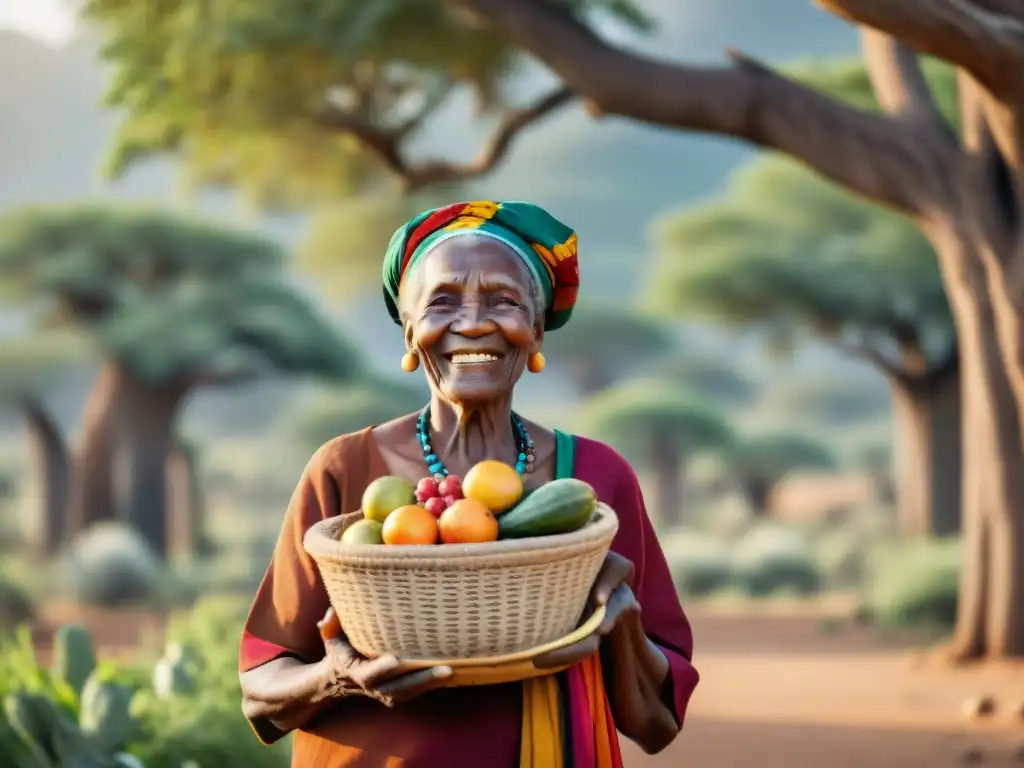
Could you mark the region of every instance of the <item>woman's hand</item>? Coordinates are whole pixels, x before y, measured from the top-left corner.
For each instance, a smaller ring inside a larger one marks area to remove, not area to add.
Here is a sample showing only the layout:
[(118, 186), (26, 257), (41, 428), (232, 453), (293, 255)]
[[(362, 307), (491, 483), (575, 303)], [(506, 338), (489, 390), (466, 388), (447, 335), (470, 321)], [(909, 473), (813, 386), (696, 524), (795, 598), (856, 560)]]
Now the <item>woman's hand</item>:
[(591, 591), (585, 616), (590, 616), (598, 606), (605, 606), (606, 612), (601, 624), (593, 634), (576, 643), (539, 656), (533, 662), (539, 668), (552, 668), (572, 665), (591, 656), (599, 650), (603, 638), (631, 624), (639, 626), (640, 607), (632, 590), (634, 567), (632, 562), (616, 552), (609, 552)]
[(436, 687), (453, 673), (450, 667), (441, 666), (411, 671), (394, 656), (389, 654), (375, 659), (369, 659), (361, 655), (348, 643), (336, 614), (332, 606), (318, 624), (326, 653), (324, 661), (326, 678), (321, 695), (322, 699), (359, 695), (376, 699), (389, 706), (410, 700)]

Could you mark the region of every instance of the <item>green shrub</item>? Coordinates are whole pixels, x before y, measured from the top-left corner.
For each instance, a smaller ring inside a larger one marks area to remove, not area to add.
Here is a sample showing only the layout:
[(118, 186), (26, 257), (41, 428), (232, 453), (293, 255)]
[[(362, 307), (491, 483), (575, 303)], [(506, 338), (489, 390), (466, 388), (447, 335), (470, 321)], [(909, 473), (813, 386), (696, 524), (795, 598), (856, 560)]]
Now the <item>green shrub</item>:
[[(23, 764), (49, 768), (73, 765), (107, 766), (118, 750), (139, 761), (146, 768), (181, 768), (185, 766), (244, 766), (248, 768), (286, 768), (290, 763), (290, 745), (287, 739), (271, 748), (261, 746), (241, 713), (241, 693), (237, 670), (237, 647), (247, 608), (246, 601), (206, 600), (172, 623), (165, 655), (156, 664), (116, 665), (109, 662), (92, 663), (88, 634), (80, 627), (64, 627), (57, 640), (65, 646), (58, 656), (65, 660), (51, 671), (38, 666), (27, 630), (0, 645), (0, 698), (5, 702), (0, 714), (0, 754), (16, 766), (32, 752), (45, 752), (43, 761)], [(17, 726), (19, 715), (42, 713), (44, 727), (37, 732)], [(70, 678), (80, 680), (86, 667), (91, 668), (80, 694)], [(52, 744), (61, 743), (60, 754), (53, 754)], [(51, 737), (58, 731), (64, 734), (59, 740)]]
[(875, 549), (870, 559), (868, 578), (863, 597), (863, 611), (875, 624), (894, 627), (920, 626), (946, 629), (953, 626), (956, 616), (960, 567), (961, 547), (958, 539), (930, 540), (892, 544)]
[(68, 554), (64, 576), (65, 585), (75, 599), (82, 604), (111, 607), (133, 604), (157, 604), (170, 597), (171, 580), (159, 560), (145, 542), (131, 529), (120, 524), (111, 523), (96, 525), (84, 533)]
[(689, 530), (676, 532), (665, 537), (663, 544), (666, 556), (675, 585), (681, 595), (688, 597), (705, 597), (728, 588), (732, 583), (733, 577), (731, 559), (721, 539), (694, 531)]
[(752, 530), (740, 541), (734, 556), (735, 580), (740, 589), (750, 597), (764, 597), (779, 593), (794, 593), (800, 595), (809, 595), (818, 592), (822, 586), (822, 575), (813, 553), (801, 535), (795, 531), (780, 526), (763, 525)]
[(819, 537), (815, 544), (815, 555), (818, 566), (828, 587), (836, 589), (841, 589), (862, 586), (867, 570), (867, 545), (863, 536), (851, 531), (838, 530), (826, 533)]
[(31, 598), (23, 588), (3, 572), (0, 572), (0, 632), (10, 631), (19, 625), (32, 619), (35, 613)]

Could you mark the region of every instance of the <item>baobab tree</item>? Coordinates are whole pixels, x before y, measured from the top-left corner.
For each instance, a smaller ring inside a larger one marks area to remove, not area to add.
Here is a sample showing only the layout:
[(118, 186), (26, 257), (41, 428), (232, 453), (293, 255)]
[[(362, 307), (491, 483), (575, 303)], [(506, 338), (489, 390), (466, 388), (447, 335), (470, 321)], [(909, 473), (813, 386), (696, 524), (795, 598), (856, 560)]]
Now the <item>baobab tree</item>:
[(49, 317), (79, 329), (92, 342), (103, 362), (83, 417), (81, 441), (74, 461), (70, 526), (72, 535), (96, 520), (118, 516), (113, 480), (115, 457), (124, 456), (128, 486), (125, 515), (161, 556), (167, 553), (168, 524), (166, 519), (168, 460), (175, 446), (177, 421), (190, 394), (200, 387), (232, 385), (273, 373), (310, 374), (343, 383), (362, 375), (362, 354), (287, 284), (280, 248), (262, 238), (155, 211), (86, 206), (65, 209), (35, 208), (15, 213), (0, 223), (0, 269), (6, 285), (19, 287), (25, 302), (42, 308)]
[[(959, 357), (952, 318), (933, 251), (923, 234), (902, 217), (860, 200), (827, 183), (783, 156), (766, 156), (736, 171), (724, 197), (692, 206), (664, 219), (658, 233), (659, 254), (648, 301), (668, 312), (761, 331), (776, 346), (791, 346), (795, 338), (811, 336), (873, 366), (888, 382), (892, 396), (899, 483), (898, 518), (905, 535), (949, 535), (960, 530), (961, 460)], [(804, 411), (813, 404), (804, 400), (797, 408)]]
[[(117, 72), (109, 101), (126, 112), (114, 167), (155, 151), (179, 151), (206, 179), (285, 193), (289, 188), (265, 183), (277, 171), (294, 182), (296, 194), (327, 184), (338, 194), (379, 182), (379, 171), (389, 171), (407, 190), (477, 176), (496, 167), (522, 129), (578, 98), (593, 116), (616, 115), (674, 129), (722, 134), (792, 156), (847, 190), (910, 217), (936, 249), (958, 332), (965, 428), (964, 505), (967, 556), (952, 654), (955, 658), (1024, 656), (1024, 474), (1021, 461), (1024, 412), (1024, 336), (1020, 303), (1024, 256), (1020, 234), (1024, 176), (1023, 7), (1009, 0), (820, 0), (821, 6), (862, 26), (865, 58), (881, 111), (841, 101), (734, 51), (729, 66), (691, 66), (663, 61), (612, 44), (597, 31), (592, 12), (609, 10), (619, 22), (642, 28), (648, 20), (629, 1), (449, 0), (363, 4), (264, 2), (257, 11), (241, 0), (210, 6), (190, 0), (125, 4), (88, 0), (84, 11), (120, 43), (106, 50)], [(490, 143), (471, 162), (411, 161), (406, 141), (460, 85), (472, 86), (481, 104), (504, 114)], [(545, 63), (560, 83), (524, 108), (504, 109), (508, 89), (501, 88), (522, 52)], [(934, 56), (957, 68), (960, 130), (954, 130), (937, 109), (917, 55)], [(184, 35), (180, 30), (199, 28), (210, 34)]]

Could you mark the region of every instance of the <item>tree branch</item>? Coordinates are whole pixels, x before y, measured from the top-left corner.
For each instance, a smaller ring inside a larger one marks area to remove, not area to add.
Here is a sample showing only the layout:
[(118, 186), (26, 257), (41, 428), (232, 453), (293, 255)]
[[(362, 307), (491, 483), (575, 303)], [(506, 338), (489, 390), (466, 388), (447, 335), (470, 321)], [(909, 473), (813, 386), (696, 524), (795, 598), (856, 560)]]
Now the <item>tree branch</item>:
[(930, 89), (923, 75), (917, 54), (907, 45), (886, 34), (864, 26), (861, 30), (861, 42), (868, 72), (877, 98), (883, 109), (914, 124), (921, 129), (935, 131), (937, 139), (948, 143), (952, 148), (956, 143), (955, 135), (936, 105)]
[(882, 374), (887, 378), (906, 383), (909, 374), (900, 366), (892, 361), (880, 351), (865, 341), (854, 342), (850, 341), (838, 340), (836, 344), (837, 350), (850, 356), (859, 358), (877, 367)]
[(326, 127), (352, 135), (374, 154), (400, 179), (405, 190), (410, 192), (432, 184), (466, 180), (489, 173), (505, 158), (512, 144), (520, 133), (575, 99), (575, 95), (570, 89), (562, 87), (552, 91), (529, 106), (508, 112), (476, 157), (468, 163), (456, 163), (434, 160), (412, 165), (403, 156), (401, 141), (415, 126), (404, 125), (392, 130), (377, 128), (351, 111), (332, 108), (321, 114), (319, 122)]
[(602, 40), (575, 19), (543, 0), (446, 0), (450, 4), (474, 14), (511, 41), (541, 59), (595, 111), (637, 119), (662, 126), (729, 135), (787, 153), (855, 193), (907, 213), (919, 214), (934, 207), (933, 192), (948, 169), (948, 148), (922, 139), (919, 133), (889, 117), (857, 109), (783, 77), (739, 54), (731, 55), (737, 66), (712, 68), (670, 65), (619, 49)]
[(940, 58), (970, 71), (977, 79), (995, 92), (1003, 93), (1009, 88), (1014, 88), (1020, 79), (1019, 68), (1024, 59), (1024, 21), (986, 8), (969, 0), (817, 0), (822, 7), (855, 23), (876, 29), (903, 41), (919, 52)]

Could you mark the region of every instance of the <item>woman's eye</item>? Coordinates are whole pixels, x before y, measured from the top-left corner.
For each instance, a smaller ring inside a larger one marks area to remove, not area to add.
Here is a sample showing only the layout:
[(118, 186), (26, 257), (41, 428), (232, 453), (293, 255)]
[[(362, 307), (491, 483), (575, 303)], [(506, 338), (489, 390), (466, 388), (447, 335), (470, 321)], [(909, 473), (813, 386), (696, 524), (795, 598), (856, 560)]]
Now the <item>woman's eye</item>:
[(444, 295), (438, 295), (431, 298), (427, 305), (430, 307), (440, 307), (449, 306), (452, 302), (451, 297)]
[(497, 303), (502, 306), (506, 306), (513, 307), (517, 308), (521, 306), (517, 301), (511, 298), (507, 297), (500, 297)]

